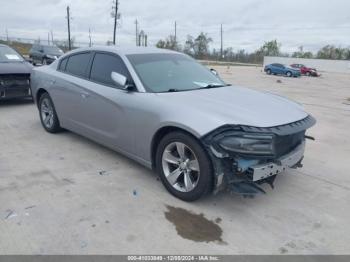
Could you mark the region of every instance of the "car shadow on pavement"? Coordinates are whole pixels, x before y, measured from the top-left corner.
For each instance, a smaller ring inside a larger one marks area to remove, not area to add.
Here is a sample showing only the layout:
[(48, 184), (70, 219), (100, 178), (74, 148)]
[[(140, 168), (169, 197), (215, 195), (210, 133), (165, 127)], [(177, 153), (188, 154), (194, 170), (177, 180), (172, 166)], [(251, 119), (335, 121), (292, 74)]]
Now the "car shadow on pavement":
[(32, 104), (34, 104), (33, 99), (29, 98), (23, 98), (19, 99), (4, 100), (0, 100), (0, 107), (3, 107), (18, 106)]

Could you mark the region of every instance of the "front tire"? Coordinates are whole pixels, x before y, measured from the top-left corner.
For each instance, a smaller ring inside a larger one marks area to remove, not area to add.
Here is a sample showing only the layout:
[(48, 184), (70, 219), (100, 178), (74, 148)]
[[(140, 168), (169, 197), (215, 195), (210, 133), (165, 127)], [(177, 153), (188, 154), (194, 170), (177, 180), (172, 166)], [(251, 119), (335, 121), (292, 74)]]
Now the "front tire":
[(292, 72), (288, 71), (287, 73), (286, 71), (286, 76), (288, 77), (292, 77)]
[(168, 134), (162, 138), (158, 146), (156, 154), (156, 170), (164, 186), (171, 194), (180, 199), (188, 202), (197, 200), (210, 192), (213, 188), (213, 175), (211, 161), (201, 144), (194, 137), (182, 132), (174, 132)]
[(267, 71), (266, 71), (268, 75), (271, 75), (271, 69), (267, 69)]
[(47, 93), (43, 93), (45, 94), (42, 94), (39, 100), (39, 112), (40, 118), (42, 125), (47, 132), (52, 133), (56, 133), (61, 131), (62, 129), (60, 126), (59, 120), (53, 103), (51, 98), (49, 94)]

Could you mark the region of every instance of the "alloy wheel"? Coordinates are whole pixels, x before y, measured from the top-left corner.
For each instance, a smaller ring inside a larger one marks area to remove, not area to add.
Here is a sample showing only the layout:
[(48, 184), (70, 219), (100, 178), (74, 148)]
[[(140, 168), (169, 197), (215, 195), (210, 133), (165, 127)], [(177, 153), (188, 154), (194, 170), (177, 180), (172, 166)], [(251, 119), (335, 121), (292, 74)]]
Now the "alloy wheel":
[(44, 124), (46, 128), (50, 129), (53, 127), (54, 123), (54, 112), (53, 107), (50, 100), (48, 98), (44, 98), (41, 103), (40, 112), (41, 110), (41, 116)]
[(181, 192), (189, 192), (193, 190), (197, 185), (199, 180), (200, 174), (200, 170), (198, 158), (190, 147), (181, 142), (172, 142), (166, 146), (163, 152), (162, 157), (162, 166), (164, 174), (167, 180), (172, 187), (177, 190)]

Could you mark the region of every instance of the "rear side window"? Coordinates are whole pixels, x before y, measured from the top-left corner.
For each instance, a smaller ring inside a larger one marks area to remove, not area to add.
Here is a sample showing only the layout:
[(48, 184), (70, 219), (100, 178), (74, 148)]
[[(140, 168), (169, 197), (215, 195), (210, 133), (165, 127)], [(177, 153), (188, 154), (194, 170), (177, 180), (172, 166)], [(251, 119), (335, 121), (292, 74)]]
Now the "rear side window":
[(123, 75), (129, 79), (130, 79), (128, 71), (124, 63), (121, 58), (115, 55), (103, 53), (96, 53), (92, 65), (90, 77), (91, 80), (105, 85), (115, 86), (116, 84), (112, 81), (111, 77), (111, 73), (116, 72)]
[(86, 71), (89, 64), (90, 58), (90, 53), (80, 53), (82, 54), (78, 54), (70, 56), (66, 65), (66, 72), (73, 75), (82, 77), (86, 77)]
[(65, 71), (68, 59), (69, 58), (64, 58), (61, 62), (58, 69), (60, 71)]

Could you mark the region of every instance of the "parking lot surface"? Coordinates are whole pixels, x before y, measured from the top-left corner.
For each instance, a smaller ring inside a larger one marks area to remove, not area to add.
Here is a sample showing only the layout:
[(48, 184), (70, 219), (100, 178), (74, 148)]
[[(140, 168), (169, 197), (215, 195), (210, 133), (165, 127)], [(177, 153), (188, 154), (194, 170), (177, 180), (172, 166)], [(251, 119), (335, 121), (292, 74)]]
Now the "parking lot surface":
[(29, 102), (0, 102), (0, 254), (211, 254), (350, 254), (350, 135), (350, 75), (325, 73), (319, 78), (290, 78), (264, 75), (259, 67), (216, 67), (221, 76), (229, 83), (280, 94), (303, 104), (307, 111), (314, 115), (318, 121), (316, 126), (309, 130), (308, 135), (315, 137), (316, 141), (308, 141), (303, 168), (289, 171), (277, 178), (274, 191), (266, 186), (267, 194), (250, 199), (226, 192), (191, 203), (185, 203), (168, 194), (154, 173), (118, 154), (71, 132), (65, 132), (53, 135), (45, 132), (40, 123), (36, 106)]

